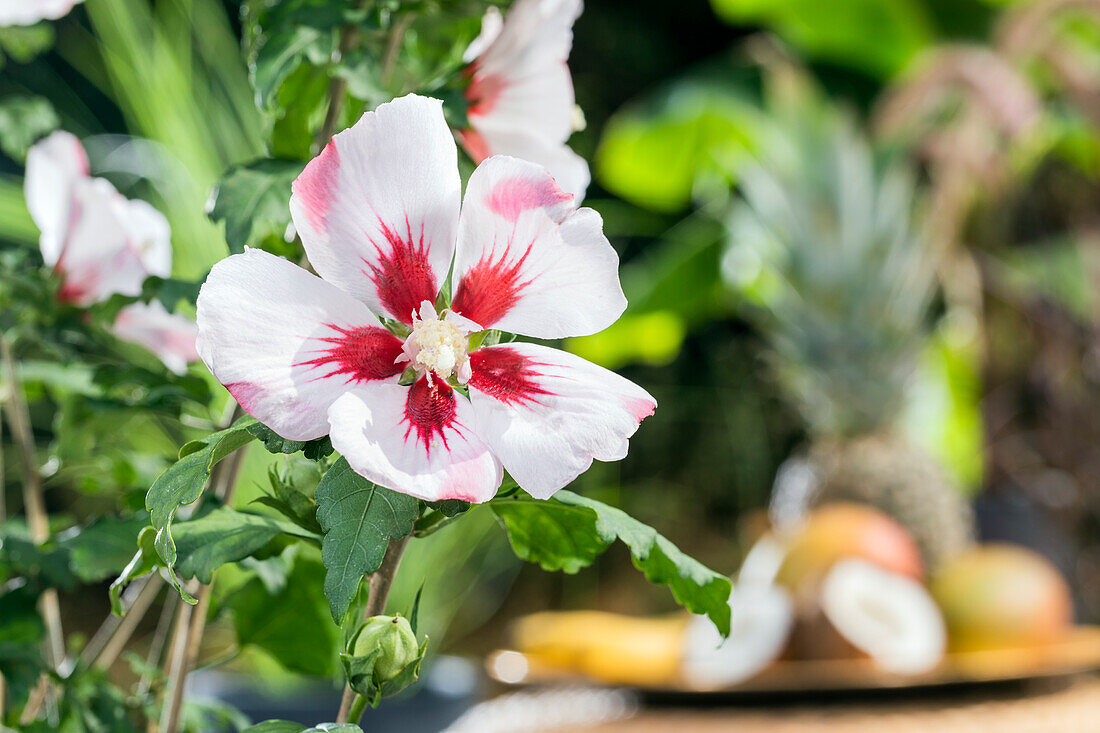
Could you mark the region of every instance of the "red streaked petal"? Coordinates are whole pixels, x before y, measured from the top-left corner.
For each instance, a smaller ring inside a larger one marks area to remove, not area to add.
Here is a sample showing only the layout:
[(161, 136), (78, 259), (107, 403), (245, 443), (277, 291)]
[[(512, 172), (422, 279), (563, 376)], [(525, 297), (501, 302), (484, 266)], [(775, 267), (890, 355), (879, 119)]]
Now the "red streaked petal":
[(278, 434), (290, 440), (310, 440), (328, 433), (328, 407), (351, 387), (394, 378), (402, 370), (392, 362), (400, 352), (401, 343), (384, 329), (365, 304), (296, 265), (261, 250), (250, 249), (216, 263), (203, 286), (197, 304), (198, 352), (215, 377), (226, 386), (246, 411), (272, 428)]
[(513, 348), (503, 347), (478, 349), (470, 354), (471, 378), (468, 383), (470, 387), (505, 404), (514, 405), (541, 404), (540, 398), (553, 394), (539, 384), (539, 378), (546, 376), (537, 370), (542, 364), (525, 357)]
[(324, 324), (338, 335), (317, 338), (326, 345), (318, 356), (296, 363), (295, 366), (310, 366), (323, 370), (313, 379), (325, 379), (339, 375), (346, 377), (345, 383), (349, 384), (387, 378), (401, 373), (404, 367), (394, 362), (402, 352), (402, 342), (384, 328), (371, 327), (346, 328), (332, 323)]
[(322, 277), (374, 309), (409, 324), (412, 310), (423, 300), (434, 301), (442, 281), (450, 267), (456, 239), (460, 187), (455, 140), (445, 122), (440, 101), (409, 94), (366, 113), (354, 126), (335, 135), (323, 152), (308, 164), (292, 186), (291, 213), (310, 262)]
[(451, 310), (489, 329), (514, 307), (522, 291), (532, 282), (526, 278), (522, 267), (530, 254), (532, 244), (528, 246), (516, 261), (507, 261), (507, 250), (497, 253), (495, 246), (484, 253), (482, 258), (464, 274), (457, 287), (452, 303)]
[(399, 235), (379, 220), (378, 225), (386, 246), (382, 246), (371, 240), (378, 257), (363, 260), (369, 272), (368, 276), (375, 283), (380, 300), (388, 312), (404, 323), (411, 324), (413, 313), (423, 301), (434, 301), (438, 291), (437, 280), (430, 261), (428, 249), (424, 239), (423, 226), (415, 238), (408, 220), (406, 218), (404, 235)]
[(329, 411), (332, 444), (348, 461), (354, 470), (379, 485), (426, 500), (458, 499), (480, 503), (493, 497), (503, 477), (503, 469), (488, 447), (470, 428), (471, 403), (439, 379), (429, 383), (422, 377), (410, 388), (391, 383), (374, 382), (358, 387), (335, 401)]
[(430, 383), (426, 377), (422, 377), (409, 388), (405, 409), (406, 439), (414, 437), (417, 444), (422, 445), (426, 455), (430, 454), (433, 442), (437, 440), (442, 443), (444, 450), (448, 447), (448, 431), (461, 431), (462, 427), (456, 426), (456, 400), (454, 390), (440, 379), (434, 379)]
[(482, 325), (538, 338), (558, 338), (591, 334), (604, 329), (619, 317), (627, 305), (618, 278), (618, 256), (602, 232), (602, 219), (591, 209), (572, 210), (572, 197), (561, 190), (543, 167), (506, 156), (495, 156), (480, 164), (469, 180), (462, 210), (453, 276), (455, 285), (452, 309)]
[(587, 470), (593, 460), (616, 461), (626, 456), (629, 438), (637, 430), (641, 421), (655, 410), (656, 402), (646, 391), (622, 377), (571, 354), (535, 344), (515, 343), (481, 348), (471, 354), (472, 375), (469, 383), (475, 433), (485, 441), (519, 485), (537, 498), (547, 498)]

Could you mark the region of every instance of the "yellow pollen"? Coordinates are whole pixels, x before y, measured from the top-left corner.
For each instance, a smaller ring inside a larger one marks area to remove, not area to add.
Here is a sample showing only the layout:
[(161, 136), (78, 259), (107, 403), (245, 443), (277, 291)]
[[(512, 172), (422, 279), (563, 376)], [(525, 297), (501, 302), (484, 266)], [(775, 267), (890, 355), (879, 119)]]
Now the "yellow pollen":
[(448, 379), (467, 358), (467, 339), (457, 327), (443, 320), (423, 320), (414, 323), (413, 331), (409, 338), (419, 348), (412, 365), (420, 371), (433, 371), (443, 379)]

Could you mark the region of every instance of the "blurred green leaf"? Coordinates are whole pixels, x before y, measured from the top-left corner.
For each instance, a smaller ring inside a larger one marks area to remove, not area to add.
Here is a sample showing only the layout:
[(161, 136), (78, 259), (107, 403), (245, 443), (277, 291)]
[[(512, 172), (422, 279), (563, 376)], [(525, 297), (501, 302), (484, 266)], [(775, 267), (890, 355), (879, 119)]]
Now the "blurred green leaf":
[(566, 350), (609, 369), (616, 369), (629, 363), (640, 362), (652, 365), (664, 365), (670, 363), (679, 352), (686, 333), (684, 321), (677, 314), (666, 311), (638, 314), (626, 314), (615, 323), (600, 333), (589, 336), (568, 339), (565, 343)]
[(924, 6), (917, 0), (831, 0), (825, 3), (818, 0), (710, 0), (720, 18), (739, 25), (761, 24), (772, 29), (787, 41), (817, 59), (846, 64), (876, 76), (888, 77), (901, 69), (919, 51), (934, 40), (931, 24)]
[(13, 159), (20, 162), (24, 161), (31, 146), (40, 138), (56, 129), (60, 123), (58, 116), (50, 102), (42, 97), (18, 96), (9, 96), (0, 101), (0, 150)]
[(677, 211), (688, 205), (701, 175), (714, 175), (726, 178), (736, 170), (736, 161), (754, 149), (764, 122), (757, 107), (739, 90), (711, 85), (681, 84), (664, 94), (618, 113), (606, 125), (596, 156), (596, 176), (605, 188), (638, 205), (660, 211)]
[(218, 184), (210, 215), (213, 220), (225, 222), (225, 234), (231, 253), (243, 253), (245, 245), (258, 246), (259, 241), (268, 236), (283, 236), (291, 220), (289, 206), (292, 183), (304, 166), (302, 162), (274, 159), (264, 159), (231, 168)]
[(364, 575), (377, 569), (381, 563), (391, 539), (399, 539), (409, 534), (419, 513), (419, 501), (413, 497), (376, 486), (352, 470), (345, 458), (340, 458), (324, 475), (314, 495), (318, 508), (317, 518), (325, 532), (322, 557), (326, 568), (325, 595), (329, 600), (331, 615), (337, 625), (341, 623)]
[(289, 670), (307, 675), (326, 676), (333, 673), (342, 638), (340, 629), (329, 620), (323, 599), (323, 585), (324, 569), (320, 560), (298, 556), (294, 558), (292, 570), (280, 592), (271, 594), (258, 577), (250, 581), (232, 595), (225, 605), (233, 611), (238, 640), (241, 645), (250, 644), (262, 648)]
[(310, 728), (298, 723), (281, 720), (268, 720), (243, 730), (242, 733), (363, 733), (359, 726), (351, 724), (322, 723)]
[(117, 576), (131, 559), (137, 546), (138, 535), (148, 523), (148, 513), (141, 512), (130, 517), (101, 517), (75, 533), (65, 535), (58, 543), (70, 553), (70, 564), (73, 571), (82, 582), (90, 583)]
[(536, 500), (523, 495), (493, 500), (489, 505), (504, 524), (516, 555), (549, 571), (562, 570), (571, 574), (588, 565), (618, 538), (629, 548), (635, 565), (651, 583), (669, 586), (677, 602), (694, 613), (707, 615), (724, 636), (729, 634), (731, 613), (727, 602), (732, 588), (729, 579), (709, 569), (683, 553), (654, 529), (632, 518), (623, 511), (563, 489), (548, 500)]
[(6, 26), (0, 26), (0, 47), (7, 56), (20, 63), (27, 63), (53, 46), (55, 38), (54, 30), (50, 23), (44, 22), (27, 26), (12, 25)]

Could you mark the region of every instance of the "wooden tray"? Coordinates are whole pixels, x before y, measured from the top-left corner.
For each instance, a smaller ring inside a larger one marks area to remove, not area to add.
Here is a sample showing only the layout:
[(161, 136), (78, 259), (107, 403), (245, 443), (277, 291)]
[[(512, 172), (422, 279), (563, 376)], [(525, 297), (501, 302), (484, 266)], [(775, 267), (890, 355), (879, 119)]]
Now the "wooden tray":
[[(1100, 669), (1100, 626), (1077, 626), (1062, 641), (1042, 646), (947, 654), (939, 667), (928, 673), (915, 676), (902, 676), (884, 672), (869, 660), (851, 659), (776, 662), (751, 679), (732, 686), (710, 687), (693, 684), (685, 679), (670, 679), (666, 684), (637, 686), (640, 691), (667, 694), (703, 694), (884, 690), (1002, 682), (1065, 676)], [(582, 681), (597, 684), (610, 684), (600, 680), (581, 677), (575, 673), (545, 666), (536, 659), (515, 651), (499, 650), (487, 657), (486, 666), (490, 678), (507, 685), (525, 685)]]

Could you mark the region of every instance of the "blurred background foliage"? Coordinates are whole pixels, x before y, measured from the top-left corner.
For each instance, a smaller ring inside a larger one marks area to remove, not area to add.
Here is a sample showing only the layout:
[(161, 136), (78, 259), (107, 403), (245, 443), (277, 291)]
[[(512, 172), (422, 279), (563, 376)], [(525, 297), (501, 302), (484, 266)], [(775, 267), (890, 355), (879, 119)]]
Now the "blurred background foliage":
[[(571, 142), (594, 166), (588, 197), (622, 259), (622, 282), (631, 306), (621, 321), (600, 335), (567, 341), (566, 347), (646, 386), (660, 402), (621, 464), (597, 464), (578, 481), (583, 492), (622, 507), (719, 571), (733, 572), (756, 533), (781, 463), (841, 434), (809, 411), (796, 383), (821, 396), (867, 400), (870, 425), (938, 460), (951, 491), (974, 500), (980, 537), (1029, 543), (1053, 558), (1073, 581), (1082, 620), (1100, 619), (1100, 367), (1097, 212), (1100, 140), (1100, 5), (1082, 0), (691, 0), (680, 3), (592, 0), (577, 23), (570, 65), (587, 125)], [(227, 170), (266, 154), (302, 159), (309, 151), (281, 149), (282, 131), (317, 126), (327, 80), (304, 65), (253, 90), (247, 64), (267, 6), (224, 0), (88, 0), (47, 30), (3, 29), (4, 68), (0, 80), (0, 230), (7, 272), (37, 256), (37, 233), (22, 202), (21, 159), (32, 139), (59, 125), (85, 139), (94, 172), (155, 203), (172, 222), (176, 278), (198, 281), (238, 235), (206, 217), (211, 190)], [(501, 620), (549, 605), (639, 612), (666, 609), (664, 594), (637, 583), (626, 554), (613, 552), (575, 578), (520, 568), (490, 512), (475, 509), (460, 530), (441, 531), (409, 550), (405, 579), (427, 576), (423, 623), (435, 649), (482, 650), (501, 641)], [(183, 436), (210, 428), (219, 410), (193, 390), (221, 390), (195, 367), (186, 399), (159, 426), (127, 425), (125, 414), (102, 409), (102, 390), (90, 375), (30, 350), (21, 377), (45, 395), (33, 415), (36, 433), (48, 450), (50, 510), (79, 522), (108, 504), (127, 517)], [(806, 217), (796, 251), (816, 263), (802, 270), (767, 245), (793, 217), (760, 214), (761, 168), (815, 185), (814, 155), (796, 155), (786, 122), (839, 119), (874, 140), (870, 155), (909, 166), (920, 205), (918, 221), (877, 221), (888, 230), (921, 231), (922, 264), (866, 252), (845, 250), (875, 194), (869, 190), (810, 192), (795, 207)], [(210, 631), (203, 654), (241, 669), (332, 674), (339, 639), (307, 636), (285, 646), (304, 626), (289, 616), (262, 630), (239, 621), (257, 613), (256, 591), (293, 592), (287, 574), (317, 581), (317, 559), (303, 549), (218, 574), (215, 607), (239, 618)], [(363, 107), (456, 64), (485, 2), (461, 23), (446, 25), (436, 3), (420, 2), (426, 21), (406, 38), (437, 55), (415, 54), (417, 69), (397, 65), (384, 90), (352, 75), (348, 90), (362, 105), (345, 110), (348, 125)], [(246, 505), (269, 486), (268, 470), (305, 471), (294, 459), (251, 450), (235, 502)], [(927, 281), (896, 325), (879, 318), (900, 286), (882, 273), (908, 276), (924, 267)], [(842, 337), (817, 345), (798, 341), (799, 323), (812, 315), (827, 319)], [(264, 96), (301, 100), (278, 120), (266, 111)], [(399, 579), (391, 605), (407, 609), (419, 587)], [(105, 588), (84, 591), (87, 608), (107, 612)], [(890, 352), (890, 377), (875, 371), (872, 356)], [(435, 33), (453, 39), (445, 54), (424, 40)], [(315, 592), (317, 619), (326, 615), (323, 593)], [(53, 46), (33, 33), (57, 34)]]

